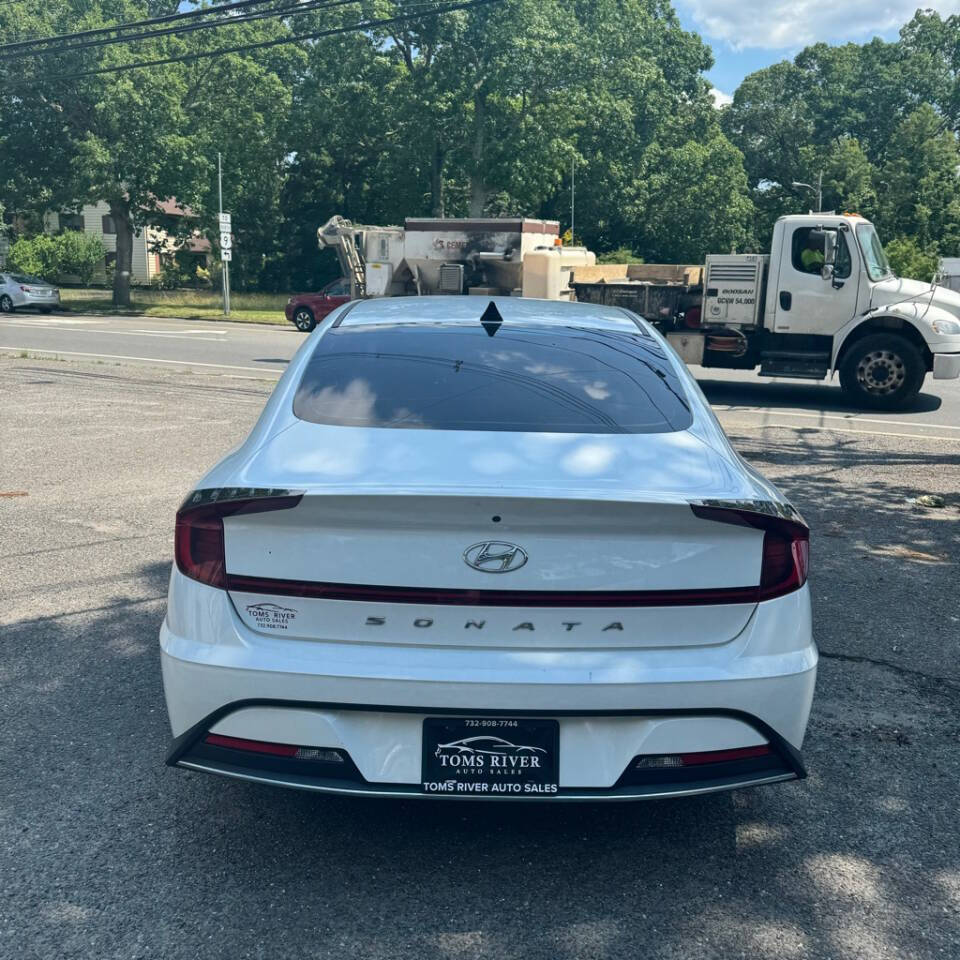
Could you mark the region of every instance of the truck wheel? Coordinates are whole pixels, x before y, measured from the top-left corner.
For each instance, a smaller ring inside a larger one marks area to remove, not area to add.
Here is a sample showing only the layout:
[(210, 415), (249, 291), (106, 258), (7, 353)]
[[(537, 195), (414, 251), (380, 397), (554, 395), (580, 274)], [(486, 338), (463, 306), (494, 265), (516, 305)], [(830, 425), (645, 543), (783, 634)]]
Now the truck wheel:
[(296, 311), (292, 320), (299, 331), (306, 332), (310, 332), (316, 327), (316, 321), (312, 311), (306, 307), (299, 307)]
[(841, 388), (854, 400), (869, 407), (883, 409), (898, 409), (907, 406), (918, 394), (926, 373), (926, 365), (920, 352), (915, 345), (905, 338), (895, 334), (880, 333), (864, 337), (851, 346), (839, 368)]

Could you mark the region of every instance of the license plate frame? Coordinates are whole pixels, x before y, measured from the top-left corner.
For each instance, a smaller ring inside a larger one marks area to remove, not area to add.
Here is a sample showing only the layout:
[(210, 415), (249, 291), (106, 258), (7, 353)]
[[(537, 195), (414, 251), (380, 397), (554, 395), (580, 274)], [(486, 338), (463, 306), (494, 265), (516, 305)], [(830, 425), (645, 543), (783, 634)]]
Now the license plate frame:
[(556, 796), (559, 788), (559, 721), (551, 718), (482, 717), (462, 716), (433, 716), (423, 718), (420, 791), (427, 795), (490, 798), (548, 798)]

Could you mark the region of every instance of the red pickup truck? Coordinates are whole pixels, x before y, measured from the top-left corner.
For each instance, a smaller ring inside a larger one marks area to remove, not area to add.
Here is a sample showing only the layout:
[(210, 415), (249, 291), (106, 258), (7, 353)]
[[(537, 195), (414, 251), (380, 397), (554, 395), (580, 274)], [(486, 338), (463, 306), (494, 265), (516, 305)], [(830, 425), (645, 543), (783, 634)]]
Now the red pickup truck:
[(285, 308), (285, 317), (303, 332), (311, 332), (316, 325), (335, 309), (351, 299), (349, 280), (341, 277), (325, 285), (320, 292), (298, 294), (290, 297)]

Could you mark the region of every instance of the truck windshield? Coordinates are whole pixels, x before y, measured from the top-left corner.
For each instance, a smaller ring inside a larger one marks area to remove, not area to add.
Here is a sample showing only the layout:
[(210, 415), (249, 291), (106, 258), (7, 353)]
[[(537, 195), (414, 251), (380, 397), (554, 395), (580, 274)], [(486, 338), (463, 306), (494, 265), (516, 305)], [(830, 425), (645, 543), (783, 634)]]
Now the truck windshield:
[(893, 275), (881, 243), (875, 229), (872, 224), (859, 224), (856, 228), (857, 238), (862, 251), (868, 274), (871, 280), (878, 281)]

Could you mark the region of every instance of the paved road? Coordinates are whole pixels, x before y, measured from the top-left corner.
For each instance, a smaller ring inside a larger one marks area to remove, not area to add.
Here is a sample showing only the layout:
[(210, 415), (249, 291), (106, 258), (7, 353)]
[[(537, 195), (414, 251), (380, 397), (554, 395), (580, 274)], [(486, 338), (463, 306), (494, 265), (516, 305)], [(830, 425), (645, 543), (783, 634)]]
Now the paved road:
[[(20, 313), (0, 321), (0, 352), (151, 365), (214, 373), (237, 378), (276, 378), (305, 337), (292, 327), (143, 318), (45, 316)], [(913, 410), (891, 414), (860, 411), (850, 406), (836, 384), (761, 379), (751, 372), (692, 368), (726, 427), (754, 432), (775, 425), (803, 433), (815, 430), (845, 435), (894, 434), (935, 437), (949, 444), (960, 441), (960, 381), (928, 381)]]
[(22, 313), (0, 318), (0, 350), (7, 353), (27, 352), (47, 356), (141, 364), (210, 371), (233, 376), (277, 378), (304, 338), (292, 325), (276, 326), (256, 324), (174, 320), (140, 317), (74, 317), (57, 314), (48, 316)]
[[(161, 761), (169, 739), (155, 648), (170, 561), (173, 512), (197, 476), (250, 429), (272, 385), (241, 371), (136, 362), (22, 358), (12, 351), (0, 362), (0, 796), (0, 958), (225, 958), (438, 958), (558, 958), (928, 960), (960, 957), (960, 834), (956, 798), (960, 769), (960, 599), (960, 449), (927, 422), (935, 410), (901, 418), (929, 436), (879, 436), (757, 423), (756, 406), (731, 434), (740, 451), (786, 490), (811, 521), (816, 632), (823, 659), (805, 752), (811, 776), (800, 783), (673, 802), (575, 807), (376, 802), (326, 798), (165, 769)], [(296, 333), (230, 327), (230, 363), (251, 364), (250, 336), (267, 346), (300, 341)], [(726, 381), (708, 390), (726, 392), (724, 417), (743, 417), (741, 388)], [(912, 501), (926, 491), (947, 497), (945, 509), (919, 509)], [(808, 399), (780, 409), (766, 393), (766, 409), (817, 413)], [(171, 345), (157, 341), (147, 351), (153, 360)], [(165, 333), (178, 325), (131, 321)]]

